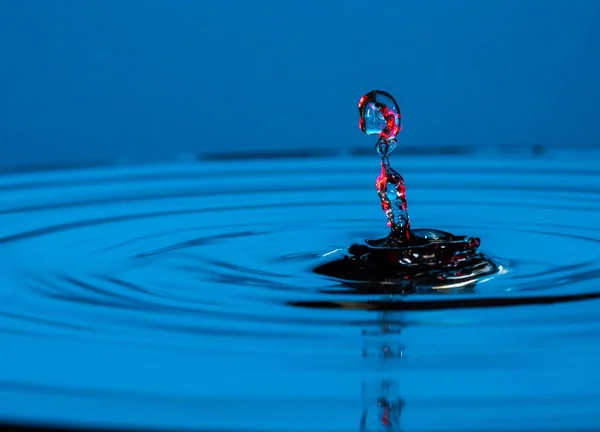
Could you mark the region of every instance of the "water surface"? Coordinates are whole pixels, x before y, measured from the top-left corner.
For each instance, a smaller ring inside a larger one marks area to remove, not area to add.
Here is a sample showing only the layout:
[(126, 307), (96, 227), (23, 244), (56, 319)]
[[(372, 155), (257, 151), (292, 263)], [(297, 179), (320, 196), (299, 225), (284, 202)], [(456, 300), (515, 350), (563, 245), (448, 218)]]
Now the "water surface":
[(120, 166), (9, 174), (0, 177), (0, 344), (0, 418), (8, 422), (129, 428), (216, 429), (255, 431), (353, 431), (382, 429), (378, 399), (395, 402), (388, 430), (544, 430), (600, 427), (599, 314), (600, 171), (594, 158), (510, 156), (397, 156), (393, 165), (405, 178), (413, 228), (428, 227), (482, 238), (481, 251), (505, 264), (508, 272), (478, 285), (475, 292), (394, 296), (381, 292), (354, 292), (340, 282), (311, 272), (325, 252), (344, 247), (355, 239), (382, 237), (388, 232), (373, 184), (379, 168), (373, 156), (219, 160), (144, 166)]

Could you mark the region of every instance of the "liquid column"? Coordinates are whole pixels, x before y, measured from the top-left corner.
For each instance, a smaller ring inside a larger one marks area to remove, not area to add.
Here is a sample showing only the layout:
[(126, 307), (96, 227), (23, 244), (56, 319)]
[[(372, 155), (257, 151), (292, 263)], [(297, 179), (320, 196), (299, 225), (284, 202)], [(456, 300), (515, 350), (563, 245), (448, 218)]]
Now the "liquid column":
[(410, 221), (407, 208), (406, 189), (402, 176), (391, 167), (389, 159), (397, 144), (397, 136), (401, 129), (401, 115), (399, 107), (395, 100), (389, 93), (379, 90), (373, 90), (362, 97), (358, 103), (360, 117), (359, 124), (360, 129), (366, 134), (379, 136), (376, 146), (377, 151), (381, 157), (381, 171), (376, 183), (378, 193), (383, 211), (386, 215), (391, 232), (389, 238), (392, 243), (400, 243), (410, 240)]
[(406, 189), (403, 177), (391, 167), (389, 160), (390, 155), (396, 146), (396, 138), (388, 140), (380, 138), (377, 144), (377, 150), (381, 157), (381, 171), (376, 182), (377, 191), (381, 201), (382, 208), (388, 219), (388, 225), (390, 228), (390, 238), (400, 242), (409, 240), (410, 232), (410, 222), (407, 205), (406, 194)]

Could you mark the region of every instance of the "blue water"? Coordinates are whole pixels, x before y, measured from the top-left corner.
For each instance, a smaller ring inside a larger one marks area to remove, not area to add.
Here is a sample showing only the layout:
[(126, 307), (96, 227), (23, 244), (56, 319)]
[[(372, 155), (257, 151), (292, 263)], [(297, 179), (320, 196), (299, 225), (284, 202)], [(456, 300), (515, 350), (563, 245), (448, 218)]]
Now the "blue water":
[[(372, 155), (188, 162), (143, 166), (119, 166), (6, 174), (0, 177), (0, 346), (0, 419), (5, 422), (57, 424), (62, 426), (263, 431), (458, 430), (571, 430), (600, 427), (599, 317), (600, 239), (600, 174), (595, 155), (421, 155), (397, 157), (394, 166), (405, 178), (412, 225), (481, 237), (483, 252), (506, 265), (506, 272), (480, 284), (469, 294), (438, 293), (397, 296), (348, 292), (339, 281), (314, 274), (311, 270), (327, 251), (343, 248), (355, 239), (382, 237), (388, 232), (373, 183), (380, 168)], [(529, 305), (487, 308), (486, 299), (527, 297)], [(394, 403), (392, 425), (386, 429), (381, 423), (379, 397)], [(393, 311), (369, 310), (370, 301), (394, 303)], [(289, 305), (329, 302), (342, 308), (314, 308)], [(481, 298), (481, 307), (461, 308), (459, 302)], [(418, 311), (396, 307), (401, 302), (425, 304)], [(449, 302), (447, 307), (427, 308), (432, 301)]]

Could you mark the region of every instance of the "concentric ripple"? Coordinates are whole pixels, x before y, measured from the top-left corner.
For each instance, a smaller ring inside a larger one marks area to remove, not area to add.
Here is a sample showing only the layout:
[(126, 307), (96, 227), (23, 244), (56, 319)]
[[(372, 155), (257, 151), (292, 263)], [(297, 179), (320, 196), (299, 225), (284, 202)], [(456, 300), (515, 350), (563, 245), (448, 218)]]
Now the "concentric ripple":
[[(403, 378), (402, 426), (407, 430), (455, 424), (457, 430), (478, 429), (493, 417), (500, 428), (539, 426), (536, 415), (552, 406), (554, 417), (542, 424), (556, 426), (576, 414), (588, 424), (600, 425), (600, 416), (591, 407), (600, 400), (598, 372), (590, 373), (589, 358), (600, 358), (592, 340), (599, 335), (600, 259), (600, 170), (595, 162), (543, 159), (412, 157), (396, 162), (407, 183), (409, 206), (414, 227), (428, 227), (482, 238), (481, 250), (505, 266), (504, 274), (479, 283), (473, 292), (393, 296), (384, 291), (356, 292), (340, 281), (319, 276), (310, 271), (327, 252), (345, 247), (355, 239), (385, 236), (387, 229), (373, 185), (378, 168), (372, 157), (210, 162), (141, 167), (113, 167), (0, 177), (0, 278), (0, 340), (8, 350), (0, 364), (0, 415), (7, 419), (127, 427), (221, 428), (247, 430), (356, 430), (374, 420), (361, 420), (365, 410), (377, 410), (377, 397), (364, 395), (390, 388), (378, 384)], [(511, 405), (510, 396), (521, 398), (520, 423), (501, 414), (501, 407)], [(490, 405), (463, 419), (459, 415), (475, 401), (488, 400)], [(462, 385), (458, 394), (449, 390), (461, 370), (475, 381)], [(561, 389), (553, 388), (548, 377), (560, 367), (564, 368)], [(569, 360), (547, 359), (558, 350), (571, 352)], [(49, 400), (60, 400), (72, 409), (47, 408)], [(560, 399), (537, 403), (543, 395), (560, 395)], [(578, 404), (565, 402), (564, 394), (582, 399)], [(505, 390), (492, 391), (489, 383), (503, 384)], [(397, 325), (397, 333), (380, 330)]]

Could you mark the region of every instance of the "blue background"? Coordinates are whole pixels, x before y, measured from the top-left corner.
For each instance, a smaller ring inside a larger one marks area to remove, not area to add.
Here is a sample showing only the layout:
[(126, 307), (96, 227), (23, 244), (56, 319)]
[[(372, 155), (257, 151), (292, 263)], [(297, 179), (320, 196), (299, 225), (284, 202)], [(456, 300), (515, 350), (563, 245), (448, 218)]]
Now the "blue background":
[(439, 145), (518, 146), (536, 144), (571, 147), (600, 145), (596, 116), (599, 94), (600, 1), (594, 0), (450, 0), (369, 2), (365, 0), (213, 1), (102, 0), (94, 1), (3, 0), (0, 4), (0, 166), (114, 160), (135, 162), (165, 159), (188, 153), (263, 148), (280, 150), (362, 145), (366, 142), (358, 131), (356, 102), (373, 87), (388, 90), (398, 99), (404, 115), (403, 142), (418, 146)]

